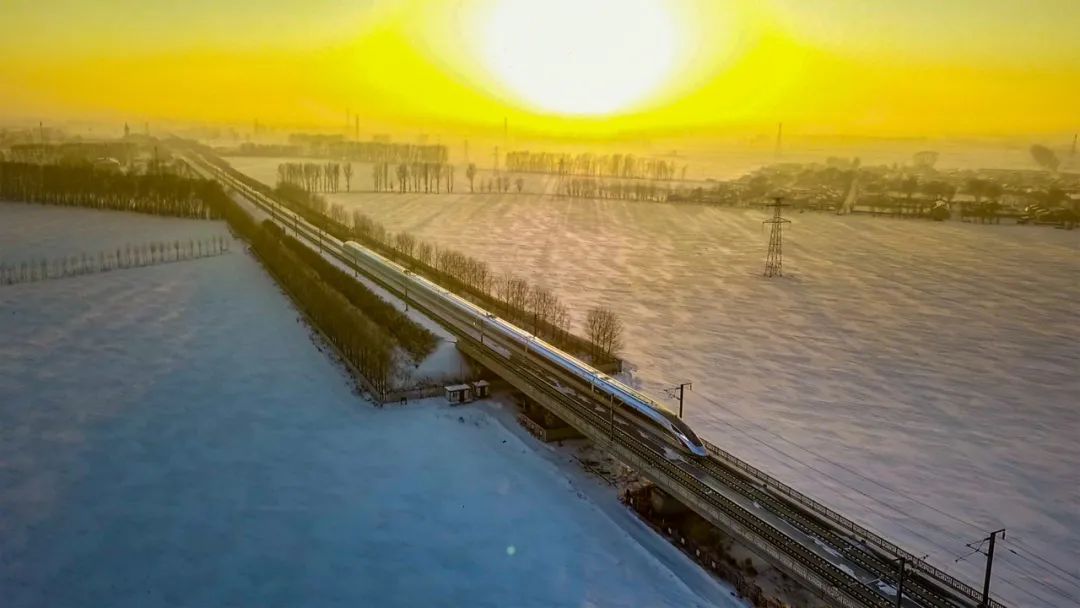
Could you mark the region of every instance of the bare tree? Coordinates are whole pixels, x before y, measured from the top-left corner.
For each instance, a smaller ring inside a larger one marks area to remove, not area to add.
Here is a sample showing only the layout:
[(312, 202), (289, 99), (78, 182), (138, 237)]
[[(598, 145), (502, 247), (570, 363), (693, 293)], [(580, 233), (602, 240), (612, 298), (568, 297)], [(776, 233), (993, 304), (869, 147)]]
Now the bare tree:
[(418, 240), (408, 232), (401, 231), (395, 237), (395, 246), (397, 250), (408, 258), (412, 258)]
[(477, 172), (476, 166), (474, 163), (470, 163), (466, 170), (466, 176), (469, 181), (470, 187), (470, 192), (474, 192), (474, 180), (476, 176)]
[(345, 224), (348, 220), (348, 216), (343, 206), (338, 203), (332, 203), (329, 208), (329, 215), (331, 219), (341, 224)]
[(587, 313), (585, 324), (586, 334), (594, 349), (594, 357), (598, 356), (615, 357), (623, 345), (623, 323), (615, 312), (605, 306), (598, 306)]
[(570, 332), (572, 322), (569, 311), (562, 302), (556, 301), (553, 307), (550, 321), (553, 327), (552, 337), (559, 340), (564, 339)]
[(508, 289), (509, 297), (509, 301), (512, 306), (520, 310), (524, 311), (527, 305), (530, 289), (527, 280), (520, 278), (514, 278), (511, 282)]
[(434, 249), (432, 245), (424, 240), (417, 243), (416, 258), (422, 263), (431, 267), (433, 261)]
[(351, 190), (351, 178), (353, 174), (353, 170), (351, 162), (344, 164), (343, 172), (346, 182), (346, 186), (347, 192)]
[(542, 286), (534, 286), (529, 294), (528, 299), (529, 312), (531, 313), (533, 326), (532, 330), (533, 334), (539, 334), (540, 330), (550, 321), (557, 303), (557, 298), (550, 290)]

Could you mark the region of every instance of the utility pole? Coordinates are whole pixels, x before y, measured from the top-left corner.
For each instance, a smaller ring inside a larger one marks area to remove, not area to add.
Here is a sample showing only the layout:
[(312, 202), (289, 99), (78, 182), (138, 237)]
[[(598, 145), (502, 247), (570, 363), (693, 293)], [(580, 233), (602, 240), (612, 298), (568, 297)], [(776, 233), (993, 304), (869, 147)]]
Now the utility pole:
[(989, 592), (996, 537), (1000, 534), (1004, 539), (1006, 529), (1000, 529), (990, 533), (989, 537), (983, 540), (989, 540), (989, 543), (982, 596), (982, 600), (979, 604), (980, 608), (988, 608), (990, 604), (989, 596)]
[(666, 390), (669, 396), (676, 397), (676, 391), (679, 404), (679, 410), (678, 415), (680, 419), (683, 417), (684, 395), (685, 389), (690, 388), (692, 391), (692, 383), (688, 382), (684, 382), (675, 387)]
[(898, 563), (899, 569), (896, 600), (896, 608), (902, 608), (903, 589), (905, 576), (906, 557), (899, 557), (891, 561)]
[(775, 155), (778, 160), (782, 154), (782, 121), (778, 125), (776, 141), (775, 150)]

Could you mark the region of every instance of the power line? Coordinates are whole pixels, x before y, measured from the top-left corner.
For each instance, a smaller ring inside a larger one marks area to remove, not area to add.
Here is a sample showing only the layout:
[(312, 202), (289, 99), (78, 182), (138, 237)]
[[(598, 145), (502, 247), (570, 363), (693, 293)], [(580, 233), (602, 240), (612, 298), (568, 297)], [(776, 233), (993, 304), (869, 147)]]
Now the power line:
[(1054, 564), (1049, 562), (1045, 562), (1045, 565), (1035, 561), (1029, 557), (1022, 554), (1011, 548), (1006, 547), (1007, 551), (1025, 560), (1034, 566), (1045, 570), (1047, 564), (1048, 565), (1067, 577), (1071, 577), (1071, 584), (1080, 589), (1080, 579), (1076, 579), (1076, 577), (1065, 571)]
[[(894, 513), (905, 517), (910, 515), (895, 506), (869, 494), (862, 490), (850, 485), (830, 474), (803, 461), (802, 465), (835, 482), (841, 486), (861, 495), (870, 500), (884, 506)], [(753, 435), (725, 420), (721, 421), (731, 428), (766, 447), (775, 451), (791, 461), (798, 461), (795, 457)], [(897, 521), (898, 526), (936, 548), (946, 555), (951, 554), (953, 550), (945, 547), (921, 533)], [(878, 515), (883, 515), (881, 512), (867, 505), (863, 505)], [(864, 524), (865, 527), (884, 537), (884, 534)]]
[(1010, 536), (1009, 541), (1014, 544), (1024, 547), (1024, 551), (1028, 555), (1022, 555), (1012, 548), (1005, 548), (1010, 552), (1033, 563), (1036, 559), (1044, 565), (1056, 570), (1075, 582), (1074, 584), (1080, 585), (1080, 576), (1074, 573), (1068, 571), (1047, 559), (1042, 557), (1019, 539)]
[(1033, 591), (1020, 585), (1008, 578), (1000, 575), (999, 580), (1016, 591), (1036, 600), (1048, 606), (1055, 606), (1055, 599)]
[[(1046, 579), (1047, 572), (1043, 569), (1040, 571), (1034, 571), (1023, 565), (1015, 562), (1009, 562), (1010, 566), (1018, 572), (1034, 579), (1040, 584), (1051, 588), (1066, 597), (1072, 597), (1070, 594), (1058, 587), (1053, 583)], [(1080, 590), (1080, 584), (1075, 583), (1070, 584)], [(1038, 564), (1031, 562), (1037, 568), (1041, 568)]]
[[(982, 529), (977, 524), (964, 520), (934, 506), (902, 493), (895, 489), (885, 485), (875, 479), (864, 475), (846, 466), (836, 462), (810, 449), (800, 445), (776, 433), (758, 425), (741, 414), (706, 396), (700, 396), (708, 402), (741, 418), (757, 428), (832, 465), (866, 481), (944, 516), (948, 518), (978, 530)], [(860, 493), (862, 492), (830, 476), (836, 482)], [(877, 498), (869, 497), (878, 502), (891, 506)], [(781, 451), (788, 459), (793, 457)], [(801, 464), (809, 467), (805, 462)]]
[[(1064, 591), (1050, 583), (1040, 579), (1036, 576), (1036, 581), (1039, 586), (1035, 588), (1042, 592), (1046, 587), (1053, 590), (1060, 596), (1057, 598), (1051, 597), (1048, 599), (1046, 595), (1033, 593), (1029, 587), (1025, 587), (1006, 577), (999, 575), (998, 579), (1012, 587), (1030, 596), (1037, 598), (1051, 606), (1057, 606), (1061, 598), (1067, 598), (1080, 604), (1080, 598)], [(1027, 576), (1033, 576), (1028, 571)]]
[(692, 391), (692, 383), (688, 382), (684, 382), (675, 387), (664, 389), (666, 394), (672, 399), (677, 399), (679, 404), (679, 410), (678, 415), (681, 420), (683, 416), (684, 394), (686, 388), (690, 388)]
[(954, 563), (958, 563), (964, 561), (969, 557), (977, 553), (985, 555), (982, 551), (982, 547), (989, 539), (982, 539), (979, 544), (973, 547), (971, 542), (964, 545), (973, 550), (969, 552), (960, 556), (954, 558)]
[[(945, 511), (902, 493), (877, 481), (817, 453), (759, 425), (743, 416), (707, 397), (702, 397), (707, 401), (738, 416), (763, 431), (820, 459), (871, 483), (960, 523), (973, 527), (978, 527), (970, 522), (959, 518)], [(1029, 556), (1022, 555), (1012, 548), (1006, 547), (1007, 551), (1029, 561), (1034, 565), (1039, 566), (1032, 558), (1036, 558), (1044, 565), (1054, 569), (1073, 581), (1073, 585), (1080, 587), (1080, 577), (1041, 557), (1024, 544)], [(874, 497), (806, 463), (801, 464), (862, 495), (903, 515), (908, 515), (892, 505)], [(725, 421), (728, 425), (754, 440), (780, 453), (790, 459), (794, 460), (791, 455), (768, 444)], [(1040, 579), (1040, 582), (1054, 589), (1064, 597), (1075, 599), (1073, 596), (1049, 582)], [(960, 562), (974, 554), (981, 552), (982, 546), (990, 539), (986, 538), (972, 552), (953, 561)], [(944, 547), (901, 524), (903, 528), (929, 542), (940, 549)], [(1022, 544), (1021, 540), (1009, 538), (1018, 544)], [(1028, 576), (1038, 576), (1027, 571)], [(1017, 566), (1013, 562), (1010, 566)]]

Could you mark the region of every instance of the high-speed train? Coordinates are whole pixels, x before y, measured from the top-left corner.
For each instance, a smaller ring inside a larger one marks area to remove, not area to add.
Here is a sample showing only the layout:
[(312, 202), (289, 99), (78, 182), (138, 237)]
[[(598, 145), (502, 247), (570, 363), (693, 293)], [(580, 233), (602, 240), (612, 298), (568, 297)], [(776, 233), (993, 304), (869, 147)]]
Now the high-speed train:
[(411, 298), (429, 296), (452, 305), (461, 321), (466, 325), (500, 342), (516, 345), (526, 354), (533, 354), (549, 366), (570, 374), (594, 390), (611, 398), (631, 416), (661, 434), (683, 451), (697, 457), (706, 457), (708, 453), (700, 439), (681, 419), (664, 409), (649, 397), (586, 364), (580, 360), (425, 278), (417, 275), (398, 264), (352, 241), (346, 241), (343, 248), (352, 259), (364, 268), (378, 274), (392, 284), (408, 285)]

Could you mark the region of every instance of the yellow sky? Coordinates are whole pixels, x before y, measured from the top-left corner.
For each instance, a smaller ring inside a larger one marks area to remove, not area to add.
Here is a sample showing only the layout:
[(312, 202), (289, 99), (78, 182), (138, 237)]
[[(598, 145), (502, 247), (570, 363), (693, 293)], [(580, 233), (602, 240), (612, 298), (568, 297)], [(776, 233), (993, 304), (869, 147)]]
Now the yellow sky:
[[(1080, 113), (1080, 1), (791, 0), (619, 0), (624, 11), (646, 11), (654, 24), (657, 9), (670, 16), (675, 40), (662, 81), (624, 107), (598, 116), (570, 116), (522, 93), (492, 59), (492, 18), (501, 4), (529, 0), (268, 0), (264, 2), (133, 0), (89, 3), (76, 0), (7, 0), (0, 9), (0, 116), (14, 117), (170, 118), (193, 121), (335, 126), (343, 123), (346, 108), (360, 115), (365, 131), (402, 129), (438, 133), (500, 128), (504, 115), (522, 132), (600, 136), (623, 132), (742, 132), (783, 121), (802, 132), (877, 135), (1013, 134), (1073, 131)], [(637, 65), (616, 65), (632, 80), (664, 43), (619, 15), (604, 20), (606, 5), (577, 25), (574, 13), (553, 15), (515, 30), (513, 13), (499, 25), (507, 40), (527, 39), (546, 47), (533, 54), (542, 58), (575, 43), (574, 28), (614, 39)], [(546, 76), (554, 83), (578, 66), (576, 60)], [(602, 49), (571, 49), (575, 57), (596, 58)], [(577, 5), (613, 0), (578, 0)]]

